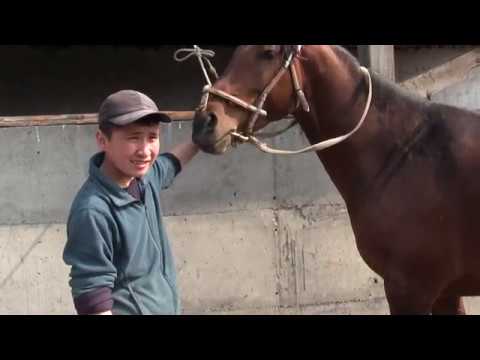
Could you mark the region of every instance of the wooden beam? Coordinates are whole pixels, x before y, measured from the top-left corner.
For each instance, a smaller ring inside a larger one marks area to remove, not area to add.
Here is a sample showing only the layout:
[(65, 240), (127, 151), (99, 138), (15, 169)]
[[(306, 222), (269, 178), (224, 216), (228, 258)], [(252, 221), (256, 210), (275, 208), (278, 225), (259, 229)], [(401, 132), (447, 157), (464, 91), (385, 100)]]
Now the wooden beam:
[[(74, 114), (70, 115), (55, 115), (33, 116), (0, 117), (0, 128), (11, 127), (49, 126), (70, 125), (86, 125), (97, 124), (98, 122), (97, 114)], [(165, 111), (164, 113), (170, 116), (173, 121), (191, 121), (194, 117), (194, 111)]]
[(458, 83), (465, 81), (473, 69), (480, 66), (480, 47), (469, 52), (418, 76), (403, 82), (400, 85), (407, 90), (423, 97), (429, 98), (436, 93)]
[(395, 65), (395, 58), (394, 45), (359, 45), (358, 48), (359, 59), (362, 65), (370, 69), (379, 74), (388, 80), (395, 82), (396, 78)]

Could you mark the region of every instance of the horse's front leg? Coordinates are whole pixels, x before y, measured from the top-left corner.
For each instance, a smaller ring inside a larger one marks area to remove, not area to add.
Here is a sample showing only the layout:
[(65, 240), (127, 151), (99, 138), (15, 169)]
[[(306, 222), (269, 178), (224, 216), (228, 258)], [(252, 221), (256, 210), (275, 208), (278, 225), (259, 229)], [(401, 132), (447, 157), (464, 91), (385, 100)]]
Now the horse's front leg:
[(402, 280), (385, 280), (385, 291), (390, 310), (390, 315), (431, 315), (434, 301), (435, 303), (436, 293), (428, 286), (420, 286), (413, 278), (411, 281), (404, 279)]
[(447, 296), (445, 295), (436, 300), (433, 306), (433, 315), (466, 315), (466, 312), (463, 300), (460, 296)]

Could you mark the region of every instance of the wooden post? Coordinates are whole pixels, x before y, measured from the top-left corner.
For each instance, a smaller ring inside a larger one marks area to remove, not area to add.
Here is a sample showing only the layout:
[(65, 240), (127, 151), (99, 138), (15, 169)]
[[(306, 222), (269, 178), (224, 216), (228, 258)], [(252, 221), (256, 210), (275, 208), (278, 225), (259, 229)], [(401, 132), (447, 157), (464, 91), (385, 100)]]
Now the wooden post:
[(362, 65), (366, 67), (379, 74), (388, 80), (395, 82), (396, 78), (395, 71), (395, 60), (394, 45), (359, 45), (358, 48), (359, 59)]

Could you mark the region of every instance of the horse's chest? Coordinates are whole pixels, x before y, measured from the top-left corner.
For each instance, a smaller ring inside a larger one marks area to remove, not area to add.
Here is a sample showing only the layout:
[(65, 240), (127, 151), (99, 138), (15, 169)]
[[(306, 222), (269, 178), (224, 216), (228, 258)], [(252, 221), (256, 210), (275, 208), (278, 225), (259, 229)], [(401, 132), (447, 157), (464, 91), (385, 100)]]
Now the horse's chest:
[(381, 214), (378, 214), (374, 216), (367, 216), (357, 217), (353, 216), (351, 217), (352, 225), (358, 251), (362, 258), (369, 267), (378, 274), (382, 275), (391, 255), (394, 250), (393, 238), (398, 230), (390, 226), (384, 221), (383, 222)]

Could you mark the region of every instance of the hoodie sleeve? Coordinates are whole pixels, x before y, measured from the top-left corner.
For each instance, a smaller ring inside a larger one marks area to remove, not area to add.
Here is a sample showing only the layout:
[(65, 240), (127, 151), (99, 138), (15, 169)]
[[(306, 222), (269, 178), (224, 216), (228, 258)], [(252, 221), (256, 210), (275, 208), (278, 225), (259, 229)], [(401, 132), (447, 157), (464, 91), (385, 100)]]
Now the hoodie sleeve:
[(107, 216), (97, 211), (89, 209), (82, 209), (72, 214), (69, 218), (67, 225), (67, 242), (64, 249), (63, 258), (65, 263), (71, 266), (70, 279), (69, 283), (71, 288), (73, 297), (75, 298), (100, 288), (107, 288), (112, 289), (117, 276), (117, 272), (113, 262), (113, 258), (114, 248), (112, 238), (113, 229), (109, 224)]
[(169, 188), (172, 184), (175, 178), (181, 171), (181, 163), (172, 153), (166, 153), (159, 156), (155, 162), (153, 166), (153, 171), (155, 176), (159, 183), (160, 189), (165, 189)]

